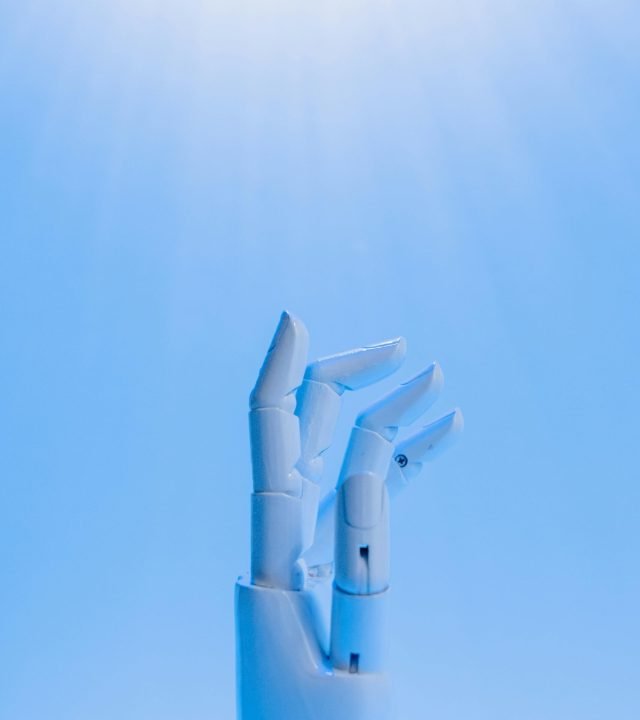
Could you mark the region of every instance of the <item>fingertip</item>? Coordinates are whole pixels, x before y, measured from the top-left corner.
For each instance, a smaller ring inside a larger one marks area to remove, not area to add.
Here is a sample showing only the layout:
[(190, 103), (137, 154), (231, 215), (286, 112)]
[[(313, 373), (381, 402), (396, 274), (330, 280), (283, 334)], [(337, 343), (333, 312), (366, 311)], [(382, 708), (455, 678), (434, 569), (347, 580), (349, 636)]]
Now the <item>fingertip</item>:
[(298, 317), (285, 310), (282, 314), (250, 397), (251, 408), (275, 406), (281, 405), (285, 397), (293, 392), (301, 383), (306, 363), (309, 341), (309, 335), (305, 325)]
[(454, 444), (459, 438), (464, 426), (464, 420), (462, 412), (459, 408), (455, 409), (423, 427), (421, 430), (398, 445), (396, 451), (396, 460), (403, 458), (401, 465), (407, 473), (412, 466), (417, 464), (420, 468), (422, 463), (433, 460)]
[(357, 390), (372, 384), (395, 372), (402, 363), (406, 353), (406, 341), (402, 336), (389, 340), (321, 358), (309, 365), (305, 375), (307, 379), (325, 383), (331, 385), (339, 394), (345, 390)]
[(356, 425), (381, 433), (388, 439), (392, 439), (395, 435), (399, 426), (407, 426), (414, 422), (419, 417), (435, 402), (443, 386), (443, 375), (438, 363), (433, 362), (424, 370), (409, 380), (399, 385), (396, 389), (362, 412), (356, 420)]
[(424, 388), (428, 388), (430, 392), (435, 393), (441, 391), (444, 385), (444, 374), (440, 365), (437, 361), (433, 361), (426, 368), (410, 379), (401, 384), (403, 386), (412, 386), (418, 392)]
[(452, 431), (459, 434), (463, 432), (465, 423), (463, 412), (460, 408), (456, 407), (451, 413), (454, 417), (452, 425)]

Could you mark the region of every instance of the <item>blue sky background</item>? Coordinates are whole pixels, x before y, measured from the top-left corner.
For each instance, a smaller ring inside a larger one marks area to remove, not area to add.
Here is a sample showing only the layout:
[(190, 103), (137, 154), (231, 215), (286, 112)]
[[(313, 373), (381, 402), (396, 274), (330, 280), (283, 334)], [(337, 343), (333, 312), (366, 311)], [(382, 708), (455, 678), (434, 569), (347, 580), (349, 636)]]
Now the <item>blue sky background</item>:
[[(438, 411), (460, 404), (467, 418), (464, 439), (395, 503), (393, 540), (393, 671), (401, 720), (636, 720), (640, 715), (640, 492), (638, 461), (640, 258), (640, 6), (631, 0), (537, 2), (398, 0), (199, 2), (26, 0), (0, 3), (0, 720), (215, 720), (234, 717), (233, 582), (247, 566), (250, 479), (246, 413), (249, 393), (282, 307), (301, 315), (310, 329), (314, 356), (404, 333), (410, 349), (400, 380), (438, 358), (447, 385)], [(328, 467), (336, 472), (356, 409), (394, 385), (390, 380), (348, 399)]]

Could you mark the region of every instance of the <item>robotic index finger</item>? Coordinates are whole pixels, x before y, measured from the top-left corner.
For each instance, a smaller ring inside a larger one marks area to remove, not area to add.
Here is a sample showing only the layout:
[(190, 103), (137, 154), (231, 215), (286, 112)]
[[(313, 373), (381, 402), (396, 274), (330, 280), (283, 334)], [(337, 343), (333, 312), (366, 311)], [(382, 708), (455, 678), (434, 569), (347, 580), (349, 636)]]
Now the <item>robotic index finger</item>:
[(304, 582), (304, 572), (297, 562), (305, 542), (304, 534), (313, 487), (305, 487), (306, 482), (295, 466), (300, 454), (299, 422), (295, 413), (295, 391), (302, 381), (308, 348), (308, 334), (304, 325), (288, 313), (283, 314), (251, 395), (249, 418), (253, 473), (253, 492), (251, 500), (252, 529), (251, 556), (251, 582), (256, 585), (294, 589)]

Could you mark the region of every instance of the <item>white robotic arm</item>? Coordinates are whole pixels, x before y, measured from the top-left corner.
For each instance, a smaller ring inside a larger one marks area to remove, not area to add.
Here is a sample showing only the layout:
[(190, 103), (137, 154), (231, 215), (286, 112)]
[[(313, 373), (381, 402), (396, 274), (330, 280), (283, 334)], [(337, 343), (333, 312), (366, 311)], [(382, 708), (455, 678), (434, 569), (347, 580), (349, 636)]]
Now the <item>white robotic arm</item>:
[(237, 683), (239, 720), (388, 720), (390, 716), (390, 691), (386, 668), (386, 625), (389, 579), (389, 496), (399, 491), (419, 472), (423, 464), (449, 445), (462, 428), (462, 414), (455, 410), (395, 447), (393, 442), (399, 427), (412, 424), (433, 404), (442, 386), (442, 372), (435, 363), (358, 415), (336, 488), (324, 479), (322, 454), (330, 445), (343, 391), (360, 389), (394, 372), (403, 362), (406, 346), (402, 338), (320, 359), (305, 368), (309, 335), (300, 320), (284, 312), (250, 398), (250, 427), (253, 471), (251, 573), (236, 584)]

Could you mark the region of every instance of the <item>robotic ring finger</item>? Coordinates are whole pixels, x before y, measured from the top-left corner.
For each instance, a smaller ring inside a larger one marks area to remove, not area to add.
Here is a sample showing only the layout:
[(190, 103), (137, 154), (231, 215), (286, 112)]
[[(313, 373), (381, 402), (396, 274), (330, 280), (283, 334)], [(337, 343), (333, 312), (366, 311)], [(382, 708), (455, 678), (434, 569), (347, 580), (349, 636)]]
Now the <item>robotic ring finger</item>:
[(343, 392), (372, 384), (395, 371), (404, 359), (406, 344), (401, 338), (320, 359), (307, 366), (308, 332), (300, 320), (284, 312), (250, 398), (250, 430), (253, 468), (251, 573), (236, 582), (236, 601), (238, 718), (244, 720), (389, 720), (390, 716), (390, 688), (386, 672), (387, 614), (389, 579), (389, 498), (404, 488), (427, 462), (449, 446), (462, 428), (462, 412), (452, 411), (395, 446), (397, 430), (416, 421), (436, 400), (444, 379), (436, 362), (362, 412), (357, 418), (336, 487), (329, 486), (323, 476), (322, 454), (330, 445)]

